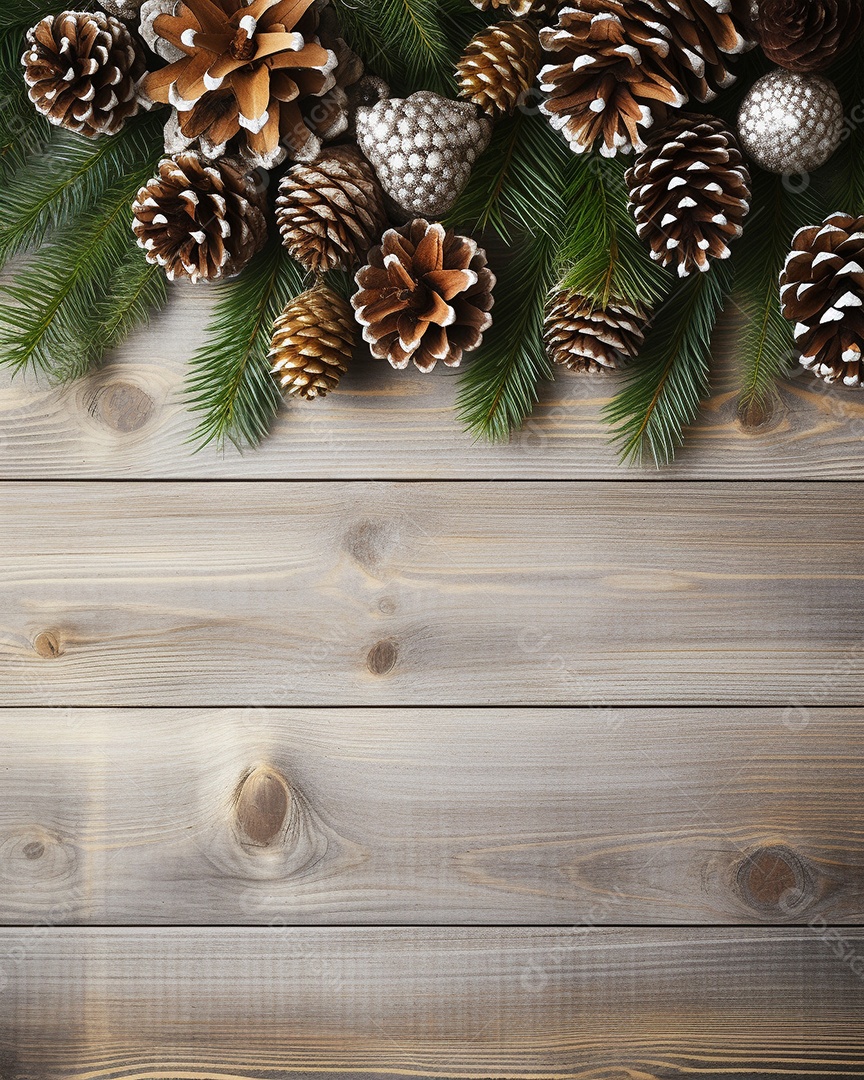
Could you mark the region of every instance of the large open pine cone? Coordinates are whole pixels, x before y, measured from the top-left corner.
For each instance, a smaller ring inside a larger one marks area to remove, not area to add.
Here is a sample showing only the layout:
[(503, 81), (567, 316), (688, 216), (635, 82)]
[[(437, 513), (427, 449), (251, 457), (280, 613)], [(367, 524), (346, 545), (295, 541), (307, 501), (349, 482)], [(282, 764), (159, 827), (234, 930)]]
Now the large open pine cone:
[(845, 385), (858, 387), (864, 385), (864, 372), (861, 361), (864, 348), (864, 218), (838, 213), (829, 217), (820, 225), (805, 227), (796, 233), (780, 279), (782, 312), (786, 318), (795, 322), (794, 336), (801, 353), (801, 364), (829, 383), (841, 381)]
[(686, 276), (696, 269), (707, 271), (713, 258), (726, 259), (730, 253), (728, 244), (743, 233), (743, 221), (750, 208), (750, 176), (735, 138), (721, 120), (710, 116), (685, 114), (655, 135), (625, 175), (630, 194), (630, 208), (636, 221), (638, 235), (650, 245), (652, 258), (665, 266), (676, 265), (679, 276)]
[(373, 356), (388, 360), (395, 369), (406, 368), (411, 359), (420, 370), (430, 371), (439, 359), (449, 366), (458, 366), (464, 353), (479, 347), (484, 331), (491, 325), (492, 291), (496, 279), (486, 265), (485, 253), (472, 239), (446, 231), (442, 225), (418, 218), (401, 228), (386, 231), (381, 244), (369, 253), (369, 263), (355, 275), (359, 290), (352, 299), (357, 321), (364, 327), (363, 334)]
[(142, 6), (142, 33), (168, 58), (180, 57), (144, 78), (141, 89), (155, 101), (172, 104), (178, 112), (179, 134), (191, 145), (194, 141), (208, 157), (221, 157), (230, 141), (237, 139), (240, 153), (254, 165), (271, 169), (289, 154), (296, 159), (310, 159), (320, 150), (321, 141), (308, 124), (301, 107), (309, 97), (323, 97), (337, 84), (334, 72), (338, 61), (335, 52), (320, 45), (315, 36), (318, 25), (318, 11), (312, 0), (256, 0), (250, 6), (243, 0), (147, 0)]
[(537, 31), (532, 24), (524, 21), (508, 21), (489, 28), (477, 34), (469, 43), (457, 66), (460, 97), (475, 104), (491, 116), (513, 113), (522, 98), (532, 87), (540, 65), (540, 45)]
[(264, 245), (267, 233), (264, 193), (243, 161), (226, 158), (212, 164), (195, 151), (186, 151), (160, 162), (157, 173), (139, 192), (133, 204), (133, 231), (149, 262), (162, 266), (170, 280), (188, 278), (193, 282), (218, 280), (236, 275)]
[(540, 71), (541, 88), (550, 95), (540, 108), (556, 129), (561, 130), (576, 153), (592, 149), (599, 139), (601, 155), (644, 149), (644, 131), (665, 119), (666, 109), (684, 106), (691, 95), (704, 102), (735, 80), (726, 67), (725, 55), (744, 51), (750, 45), (748, 0), (622, 0), (579, 0), (561, 10), (557, 26), (541, 29), (541, 44), (555, 59)]
[(275, 323), (269, 357), (273, 372), (286, 394), (311, 400), (325, 395), (336, 388), (342, 375), (346, 373), (355, 347), (359, 339), (358, 329), (349, 303), (327, 286), (319, 283), (290, 301)]
[(47, 17), (27, 32), (27, 50), (22, 57), (29, 99), (51, 123), (92, 138), (105, 134), (116, 134), (141, 108), (136, 87), (145, 70), (144, 56), (125, 26), (112, 16), (99, 12), (64, 11), (60, 15)]
[(834, 59), (854, 43), (862, 25), (862, 0), (761, 0), (757, 25), (760, 43), (765, 53), (772, 62), (790, 71), (804, 73), (822, 70), (830, 66)]
[(589, 299), (567, 291), (559, 291), (551, 296), (547, 306), (544, 324), (544, 338), (549, 358), (575, 372), (598, 373), (617, 369), (637, 355), (644, 341), (644, 331), (647, 321), (644, 313), (622, 302), (610, 302), (604, 309)]
[(365, 260), (370, 249), (379, 239), (387, 224), (382, 190), (371, 167), (354, 147), (345, 146), (326, 151), (311, 164), (297, 164), (290, 169), (280, 183), (276, 215), (284, 244), (294, 259), (315, 273), (335, 269), (351, 270)]

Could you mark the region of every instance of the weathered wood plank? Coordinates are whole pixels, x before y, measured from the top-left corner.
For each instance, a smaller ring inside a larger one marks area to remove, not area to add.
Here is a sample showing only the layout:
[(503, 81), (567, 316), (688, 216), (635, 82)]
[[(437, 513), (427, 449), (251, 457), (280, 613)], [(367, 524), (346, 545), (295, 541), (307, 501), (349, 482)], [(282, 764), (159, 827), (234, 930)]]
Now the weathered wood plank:
[(862, 1076), (864, 1064), (864, 932), (830, 931), (819, 925), (786, 931), (391, 929), (0, 931), (0, 958), (7, 973), (0, 1030), (4, 1078), (37, 1077), (42, 1080), (256, 1080), (327, 1074), (345, 1077), (596, 1078), (771, 1077)]
[(13, 484), (0, 485), (0, 705), (80, 705), (551, 704), (594, 705), (861, 705), (864, 574), (854, 553), (861, 529), (864, 491), (859, 485), (550, 484), (534, 486), (437, 484)]
[[(359, 362), (335, 395), (309, 406), (295, 404), (284, 411), (272, 437), (260, 451), (241, 455), (230, 448), (223, 455), (211, 448), (194, 455), (187, 441), (195, 422), (182, 405), (185, 364), (202, 340), (210, 299), (203, 288), (178, 288), (167, 312), (155, 320), (150, 330), (136, 335), (101, 373), (67, 388), (53, 388), (29, 375), (13, 379), (0, 371), (0, 478), (88, 477), (493, 478), (653, 477), (655, 471), (620, 469), (599, 414), (618, 382), (601, 378), (563, 376), (543, 390), (542, 400), (528, 426), (506, 446), (474, 445), (463, 433), (452, 409), (457, 386), (452, 372), (393, 372), (381, 362)], [(699, 478), (864, 478), (864, 459), (858, 450), (864, 429), (864, 397), (825, 386), (805, 375), (786, 384), (775, 412), (755, 426), (742, 424), (737, 411), (734, 334), (721, 350), (713, 391), (675, 466), (661, 476)]]
[(0, 923), (71, 922), (116, 923), (576, 923), (860, 922), (864, 914), (864, 714), (817, 709), (791, 716), (772, 710), (227, 710), (55, 710), (0, 711)]

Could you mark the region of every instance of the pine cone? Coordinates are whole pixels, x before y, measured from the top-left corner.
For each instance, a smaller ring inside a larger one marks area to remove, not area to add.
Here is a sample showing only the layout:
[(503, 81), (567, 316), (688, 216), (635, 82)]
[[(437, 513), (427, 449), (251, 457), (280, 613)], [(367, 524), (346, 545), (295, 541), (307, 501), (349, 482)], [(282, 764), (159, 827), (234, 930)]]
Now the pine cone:
[(750, 209), (750, 176), (735, 138), (720, 119), (708, 116), (684, 114), (672, 124), (657, 133), (625, 175), (630, 194), (630, 209), (636, 221), (638, 235), (650, 244), (652, 258), (666, 266), (676, 264), (679, 276), (687, 276), (694, 270), (708, 271), (711, 258), (726, 259), (730, 253), (728, 243), (743, 234), (743, 221)]
[(315, 273), (335, 269), (350, 270), (364, 261), (369, 250), (379, 239), (387, 224), (382, 191), (371, 167), (355, 148), (346, 146), (327, 151), (312, 164), (299, 164), (292, 167), (281, 181), (276, 213), (277, 222), (285, 246), (296, 260)]
[(143, 79), (142, 89), (152, 100), (173, 105), (178, 112), (180, 134), (191, 144), (196, 144), (207, 157), (219, 158), (233, 140), (241, 153), (253, 165), (273, 169), (290, 153), (296, 160), (313, 158), (322, 145), (303, 113), (309, 98), (324, 97), (336, 84), (337, 54), (317, 43), (318, 9), (308, 0), (258, 0), (248, 7), (245, 0), (166, 0), (148, 0), (142, 7), (142, 33), (162, 52), (160, 41), (171, 47), (167, 57), (182, 56)]
[(508, 11), (515, 17), (520, 18), (526, 16), (537, 18), (550, 18), (556, 16), (558, 9), (563, 5), (563, 0), (471, 0), (475, 7), (483, 11), (494, 9), (504, 9)]
[(458, 96), (475, 104), (492, 117), (498, 114), (510, 114), (514, 112), (520, 100), (531, 88), (538, 72), (540, 60), (540, 44), (537, 32), (530, 23), (510, 21), (499, 24), (477, 34), (469, 43), (457, 66), (456, 72), (460, 90)]
[(604, 310), (589, 299), (564, 290), (552, 295), (548, 303), (544, 324), (544, 338), (549, 358), (575, 372), (598, 373), (617, 369), (637, 355), (644, 341), (644, 330), (647, 320), (643, 312), (621, 302), (611, 302)]
[(27, 48), (22, 58), (29, 99), (50, 122), (91, 138), (118, 133), (129, 119), (140, 111), (137, 84), (146, 70), (143, 55), (127, 28), (115, 18), (104, 13), (64, 11), (60, 15), (47, 17), (27, 32)]
[(140, 190), (133, 206), (133, 231), (149, 262), (163, 266), (169, 280), (188, 277), (192, 282), (218, 280), (236, 275), (265, 244), (267, 232), (264, 191), (242, 161), (226, 158), (211, 164), (195, 151), (186, 151), (160, 162), (157, 175)]
[(385, 232), (381, 245), (370, 252), (369, 263), (355, 275), (359, 290), (352, 299), (356, 320), (364, 327), (363, 336), (375, 357), (388, 360), (397, 369), (405, 368), (412, 359), (419, 370), (430, 371), (439, 359), (452, 368), (460, 364), (463, 354), (479, 347), (484, 331), (491, 325), (492, 291), (496, 279), (486, 265), (486, 253), (471, 239), (446, 231), (442, 225), (417, 219), (402, 227)]
[(725, 66), (724, 54), (742, 52), (751, 44), (747, 31), (749, 20), (746, 0), (582, 0), (561, 10), (557, 26), (540, 30), (541, 43), (547, 51), (558, 54), (555, 62), (540, 69), (541, 88), (550, 95), (540, 108), (556, 129), (562, 130), (575, 153), (590, 150), (599, 139), (601, 155), (612, 156), (619, 151), (644, 150), (643, 132), (653, 124), (665, 121), (667, 108), (680, 108), (693, 96), (704, 102), (735, 80)]
[(823, 70), (854, 43), (862, 25), (862, 0), (761, 0), (757, 25), (760, 43), (768, 58), (777, 65), (796, 73), (805, 73)]
[(287, 394), (311, 400), (325, 395), (336, 388), (342, 375), (346, 373), (359, 337), (351, 306), (328, 286), (318, 284), (290, 301), (275, 323), (269, 359), (280, 384)]
[(820, 225), (805, 227), (796, 233), (780, 279), (782, 314), (795, 323), (795, 340), (802, 353), (801, 364), (827, 383), (842, 381), (843, 385), (859, 387), (864, 383), (864, 372), (861, 361), (864, 348), (864, 218), (838, 213), (829, 217)]

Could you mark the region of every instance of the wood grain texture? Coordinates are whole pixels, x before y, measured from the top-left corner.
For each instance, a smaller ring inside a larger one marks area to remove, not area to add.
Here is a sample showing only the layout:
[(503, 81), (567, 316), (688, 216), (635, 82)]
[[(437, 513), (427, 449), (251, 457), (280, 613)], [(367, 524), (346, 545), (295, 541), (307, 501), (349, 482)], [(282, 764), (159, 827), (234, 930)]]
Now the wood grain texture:
[(436, 484), (87, 484), (0, 485), (0, 705), (341, 705), (482, 704), (834, 706), (862, 704), (863, 572), (854, 554), (862, 522), (864, 490), (857, 485), (546, 484), (537, 486)]
[(816, 709), (793, 717), (772, 710), (225, 710), (0, 710), (0, 923), (57, 923), (556, 923), (583, 924), (860, 922), (864, 916), (864, 713)]
[(860, 1077), (864, 1069), (864, 935), (860, 930), (832, 931), (819, 924), (793, 931), (375, 929), (245, 930), (0, 931), (0, 959), (7, 975), (0, 1024), (0, 1070), (6, 1080), (274, 1080), (291, 1076), (483, 1078), (675, 1080), (686, 1077)]
[(211, 301), (205, 288), (176, 288), (169, 309), (146, 331), (136, 334), (100, 373), (66, 388), (53, 388), (30, 375), (13, 379), (0, 371), (0, 478), (89, 477), (362, 478), (651, 478), (655, 477), (864, 478), (864, 459), (858, 450), (864, 431), (864, 396), (824, 386), (806, 374), (785, 384), (774, 413), (742, 424), (737, 410), (734, 332), (719, 349), (713, 390), (675, 465), (667, 471), (621, 469), (600, 416), (603, 405), (621, 383), (599, 377), (562, 376), (542, 389), (542, 401), (526, 427), (506, 446), (475, 445), (462, 431), (453, 409), (457, 384), (454, 372), (394, 372), (380, 362), (358, 362), (337, 393), (311, 405), (295, 403), (284, 410), (272, 436), (259, 451), (241, 455), (234, 450), (192, 452), (188, 440), (195, 422), (181, 402), (187, 360), (202, 342)]

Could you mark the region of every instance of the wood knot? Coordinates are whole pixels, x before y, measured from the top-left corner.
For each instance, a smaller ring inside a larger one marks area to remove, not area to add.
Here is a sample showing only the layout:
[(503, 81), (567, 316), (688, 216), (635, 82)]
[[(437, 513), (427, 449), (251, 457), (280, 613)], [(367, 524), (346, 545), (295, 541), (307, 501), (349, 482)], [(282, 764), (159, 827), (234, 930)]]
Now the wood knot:
[(388, 673), (395, 667), (398, 657), (398, 647), (396, 642), (391, 639), (386, 639), (376, 643), (370, 650), (367, 656), (367, 668), (372, 674), (380, 676)]
[(801, 859), (787, 847), (780, 845), (760, 848), (744, 859), (737, 871), (737, 883), (744, 899), (753, 908), (774, 915), (780, 914), (791, 915), (802, 908), (811, 895), (810, 878)]
[(768, 398), (760, 401), (739, 402), (737, 413), (739, 425), (746, 431), (755, 432), (765, 428), (770, 425), (775, 415), (777, 403), (775, 399), (769, 396)]
[(266, 766), (259, 766), (247, 775), (240, 783), (235, 800), (235, 812), (238, 826), (245, 837), (255, 846), (269, 846), (280, 837), (288, 817), (292, 802), (292, 796), (286, 781), (279, 773)]
[(90, 410), (93, 415), (98, 415), (109, 428), (121, 433), (132, 433), (142, 428), (151, 417), (154, 409), (153, 399), (143, 390), (134, 384), (125, 382), (114, 382), (100, 389), (95, 396)]
[(33, 644), (34, 651), (42, 658), (55, 658), (62, 654), (62, 650), (60, 640), (58, 635), (53, 631), (43, 631), (34, 639)]
[(344, 548), (355, 562), (368, 573), (374, 574), (390, 556), (400, 541), (398, 526), (388, 521), (363, 520), (348, 531), (343, 542)]
[(33, 861), (42, 858), (45, 852), (45, 845), (40, 841), (32, 841), (24, 845), (22, 850), (24, 857), (28, 860)]

